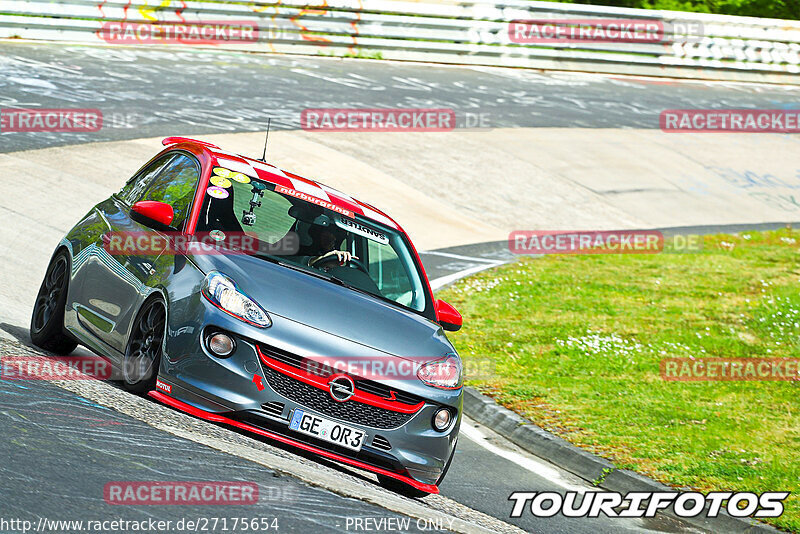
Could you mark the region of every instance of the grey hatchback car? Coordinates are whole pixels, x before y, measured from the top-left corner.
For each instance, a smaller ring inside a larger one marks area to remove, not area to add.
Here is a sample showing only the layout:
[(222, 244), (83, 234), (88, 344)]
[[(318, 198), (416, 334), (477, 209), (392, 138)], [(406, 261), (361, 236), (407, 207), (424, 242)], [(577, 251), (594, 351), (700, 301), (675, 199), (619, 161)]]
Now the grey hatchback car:
[(447, 303), (435, 299), (417, 252), (401, 227), (384, 213), (339, 191), (260, 161), (228, 152), (206, 142), (172, 136), (162, 141), (166, 148), (141, 168), (120, 191), (93, 207), (69, 232), (55, 250), (35, 302), (30, 331), (33, 343), (54, 353), (67, 354), (80, 344), (110, 361), (128, 390), (149, 396), (169, 406), (207, 420), (231, 426), (319, 456), (373, 472), (385, 487), (415, 497), (437, 492), (454, 455), (462, 412), (462, 363), (443, 331), (461, 328), (461, 315)]

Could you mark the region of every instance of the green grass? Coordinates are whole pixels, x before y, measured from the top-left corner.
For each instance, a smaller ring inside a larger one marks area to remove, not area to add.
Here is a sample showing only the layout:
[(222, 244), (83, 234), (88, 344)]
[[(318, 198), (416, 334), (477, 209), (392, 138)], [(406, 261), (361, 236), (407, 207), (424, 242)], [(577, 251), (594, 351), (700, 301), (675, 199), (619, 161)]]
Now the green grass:
[[(521, 261), (465, 279), (441, 294), (464, 314), (464, 329), (450, 336), (465, 361), (469, 383), (548, 430), (613, 461), (618, 468), (633, 469), (669, 484), (706, 490), (749, 491), (800, 491), (800, 382), (668, 382), (660, 377), (659, 362), (667, 357), (800, 357), (800, 231), (782, 230), (705, 237), (703, 252), (649, 255), (551, 256)], [(783, 517), (769, 521), (782, 528), (800, 533), (800, 498), (790, 494)], [(480, 377), (469, 374), (476, 369), (483, 370)]]

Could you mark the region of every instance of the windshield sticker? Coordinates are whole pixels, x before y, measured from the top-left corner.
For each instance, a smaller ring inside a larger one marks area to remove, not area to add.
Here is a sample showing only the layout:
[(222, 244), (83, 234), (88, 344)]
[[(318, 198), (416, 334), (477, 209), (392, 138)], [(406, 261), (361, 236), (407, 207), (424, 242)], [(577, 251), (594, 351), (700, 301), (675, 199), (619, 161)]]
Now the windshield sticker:
[(207, 189), (207, 194), (214, 198), (223, 199), (228, 198), (229, 194), (227, 190), (221, 187), (217, 186), (212, 186)]
[(210, 177), (210, 182), (215, 186), (223, 188), (229, 188), (232, 184), (230, 180), (226, 178), (219, 176), (215, 176)]
[(288, 195), (317, 205), (329, 209), (345, 216), (353, 218), (354, 216), (353, 212), (335, 205), (330, 202), (326, 201), (305, 193), (280, 185), (275, 185), (275, 192)]
[(246, 175), (242, 173), (236, 172), (231, 174), (228, 178), (235, 181), (243, 184), (247, 184), (251, 182), (251, 178)]
[(217, 241), (221, 241), (226, 239), (226, 236), (224, 232), (220, 230), (211, 230), (208, 235), (213, 239)]
[(225, 177), (229, 177), (232, 173), (229, 169), (221, 167), (216, 167), (213, 169), (213, 173), (219, 176)]
[(389, 240), (386, 235), (361, 224), (356, 221), (342, 217), (334, 221), (336, 225), (341, 228), (369, 239), (385, 245), (389, 244)]

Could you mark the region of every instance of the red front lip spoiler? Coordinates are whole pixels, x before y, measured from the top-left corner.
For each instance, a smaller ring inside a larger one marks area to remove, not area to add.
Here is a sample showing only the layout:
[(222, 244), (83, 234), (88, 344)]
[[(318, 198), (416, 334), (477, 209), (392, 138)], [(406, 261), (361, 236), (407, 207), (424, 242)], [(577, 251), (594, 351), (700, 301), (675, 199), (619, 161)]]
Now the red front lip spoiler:
[(327, 458), (378, 474), (384, 475), (401, 481), (419, 490), (438, 495), (439, 490), (436, 485), (422, 483), (411, 478), (343, 456), (295, 440), (245, 423), (234, 420), (221, 415), (205, 411), (168, 396), (158, 391), (153, 390), (148, 393), (149, 396), (169, 406), (189, 414), (211, 422), (222, 423), (299, 448), (306, 451), (314, 453)]

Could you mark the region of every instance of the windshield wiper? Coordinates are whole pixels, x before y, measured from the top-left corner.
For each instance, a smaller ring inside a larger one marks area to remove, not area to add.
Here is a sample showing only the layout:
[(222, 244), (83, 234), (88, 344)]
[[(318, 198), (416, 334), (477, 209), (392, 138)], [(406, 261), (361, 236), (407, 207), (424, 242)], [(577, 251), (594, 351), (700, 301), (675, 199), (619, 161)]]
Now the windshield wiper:
[(377, 294), (364, 289), (353, 285), (343, 280), (336, 277), (331, 276), (332, 281), (342, 286), (347, 288), (380, 300), (388, 303), (393, 305), (403, 307), (399, 303), (391, 299), (380, 294)]
[(403, 307), (399, 303), (382, 295), (374, 293), (353, 285), (339, 278), (316, 270), (312, 268), (306, 268), (300, 265), (286, 262), (272, 256), (261, 254), (254, 254), (254, 256), (261, 258), (284, 267), (328, 281), (340, 286), (353, 290), (396, 306)]
[(310, 268), (306, 268), (300, 265), (281, 260), (276, 257), (264, 254), (254, 254), (254, 256), (271, 262), (287, 268), (329, 281), (333, 281), (337, 283), (341, 282), (340, 280), (331, 276)]

